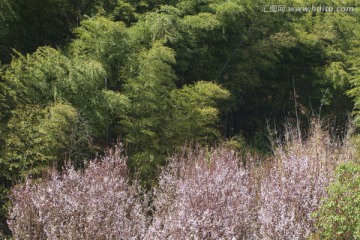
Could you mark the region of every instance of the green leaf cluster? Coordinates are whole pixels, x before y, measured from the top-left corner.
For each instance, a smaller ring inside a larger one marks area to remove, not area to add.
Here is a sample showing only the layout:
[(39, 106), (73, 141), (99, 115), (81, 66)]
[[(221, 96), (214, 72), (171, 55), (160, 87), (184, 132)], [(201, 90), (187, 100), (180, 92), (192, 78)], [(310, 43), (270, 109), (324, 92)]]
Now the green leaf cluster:
[(314, 214), (317, 218), (317, 225), (319, 237), (322, 239), (360, 239), (360, 165), (353, 163), (346, 163), (338, 166), (336, 172), (336, 178), (328, 189), (328, 197), (323, 200), (320, 209)]

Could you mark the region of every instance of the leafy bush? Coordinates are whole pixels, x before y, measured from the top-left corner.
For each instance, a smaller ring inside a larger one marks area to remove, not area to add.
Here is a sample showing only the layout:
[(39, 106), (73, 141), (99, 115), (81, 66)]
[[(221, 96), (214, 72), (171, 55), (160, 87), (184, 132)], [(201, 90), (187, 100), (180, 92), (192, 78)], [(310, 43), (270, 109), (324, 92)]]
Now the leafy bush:
[(339, 165), (336, 171), (336, 178), (334, 182), (333, 181), (328, 189), (328, 197), (324, 199), (320, 208), (314, 215), (317, 216), (317, 226), (319, 231), (318, 233), (321, 239), (360, 239), (360, 164), (348, 163)]
[(76, 171), (72, 168), (67, 169), (63, 175), (51, 171), (49, 179), (36, 182), (29, 179), (25, 185), (14, 188), (11, 196), (12, 206), (8, 223), (15, 239), (127, 239), (144, 236), (147, 226), (147, 219), (145, 215), (147, 200), (146, 194), (142, 193), (136, 182), (129, 183), (126, 159), (121, 154), (121, 148), (117, 147), (114, 151), (110, 151), (104, 158), (91, 162), (83, 173)]

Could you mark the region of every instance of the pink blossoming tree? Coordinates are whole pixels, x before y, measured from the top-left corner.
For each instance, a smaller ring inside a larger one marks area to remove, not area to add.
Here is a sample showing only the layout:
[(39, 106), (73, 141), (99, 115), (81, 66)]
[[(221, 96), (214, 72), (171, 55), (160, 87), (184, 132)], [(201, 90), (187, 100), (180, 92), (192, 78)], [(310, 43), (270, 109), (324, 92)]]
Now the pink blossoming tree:
[(306, 239), (317, 231), (313, 212), (319, 209), (323, 198), (327, 197), (326, 189), (333, 178), (335, 166), (340, 162), (349, 161), (355, 157), (353, 149), (344, 143), (340, 144), (328, 138), (316, 123), (311, 132), (304, 140), (297, 131), (289, 131), (284, 141), (274, 148), (274, 155), (266, 161), (255, 161), (249, 156), (238, 156), (236, 152), (220, 147), (209, 150), (206, 148), (184, 149), (183, 153), (173, 156), (161, 173), (151, 199), (139, 186), (135, 180), (130, 183), (126, 166), (126, 158), (122, 156), (120, 147), (116, 148), (101, 159), (91, 161), (82, 173), (69, 167), (62, 175), (52, 171), (47, 179), (34, 181), (29, 180), (13, 189), (11, 198), (12, 202), (9, 224), (15, 239)]
[(180, 156), (173, 157), (161, 176), (158, 187), (155, 191), (155, 199), (154, 206), (155, 210), (153, 222), (147, 234), (147, 239), (234, 239), (248, 238), (254, 234), (256, 217), (256, 208), (255, 193), (249, 170), (245, 168), (240, 160), (233, 151), (219, 148), (210, 152), (205, 150), (191, 151)]
[(147, 200), (136, 182), (129, 184), (128, 172), (126, 166), (126, 160), (121, 153), (121, 148), (117, 147), (114, 151), (109, 152), (104, 158), (90, 162), (84, 172), (76, 171), (72, 168), (67, 169), (65, 173), (60, 175), (55, 172), (51, 172), (50, 179), (42, 181), (34, 181), (28, 180), (24, 186), (19, 186), (13, 190), (11, 210), (9, 224), (15, 239), (129, 239), (144, 236), (147, 226), (147, 219), (145, 215)]

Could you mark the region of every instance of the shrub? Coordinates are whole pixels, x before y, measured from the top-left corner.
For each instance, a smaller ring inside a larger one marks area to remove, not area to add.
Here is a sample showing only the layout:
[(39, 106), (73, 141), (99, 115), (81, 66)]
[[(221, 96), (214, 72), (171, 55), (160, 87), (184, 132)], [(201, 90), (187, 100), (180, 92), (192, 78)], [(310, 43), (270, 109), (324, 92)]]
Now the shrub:
[(244, 168), (241, 161), (234, 152), (224, 149), (217, 149), (209, 152), (205, 149), (201, 149), (196, 151), (190, 151), (171, 159), (169, 164), (160, 177), (159, 184), (155, 191), (155, 197), (154, 206), (155, 210), (152, 224), (147, 234), (147, 239), (248, 239), (253, 234), (256, 215), (255, 208), (256, 210), (255, 192), (252, 188), (252, 184), (249, 170)]
[(332, 177), (334, 168), (339, 161), (345, 161), (351, 158), (351, 150), (345, 147), (341, 148), (338, 144), (325, 135), (318, 124), (314, 124), (306, 141), (302, 141), (298, 131), (289, 131), (283, 144), (276, 148), (274, 161), (268, 173), (266, 173), (261, 183), (260, 206), (258, 222), (260, 229), (259, 236), (263, 239), (303, 239), (309, 236), (315, 230), (314, 223), (314, 219), (310, 216), (312, 212), (318, 209), (321, 200), (326, 194), (326, 189)]
[(8, 223), (15, 239), (126, 239), (143, 237), (147, 228), (147, 220), (145, 212), (147, 207), (146, 194), (142, 193), (136, 182), (129, 184), (128, 173), (126, 166), (126, 158), (121, 155), (121, 148), (118, 147), (101, 159), (91, 161), (83, 173), (70, 168), (60, 175), (55, 171), (51, 172), (49, 178), (39, 181), (27, 180), (26, 184), (17, 186), (12, 192), (11, 198), (12, 204)]
[(321, 239), (360, 239), (360, 165), (354, 163), (340, 164), (336, 171), (336, 179), (333, 181), (328, 189), (328, 197), (324, 198), (320, 209), (314, 214), (317, 218), (318, 233)]
[(159, 239), (303, 239), (314, 236), (317, 229), (321, 238), (355, 239), (359, 238), (359, 221), (353, 217), (359, 216), (359, 167), (352, 165), (340, 165), (336, 176), (337, 180), (326, 190), (334, 176), (334, 169), (338, 163), (347, 162), (354, 157), (354, 151), (344, 143), (340, 144), (324, 134), (317, 123), (304, 141), (298, 131), (289, 131), (284, 140), (274, 150), (274, 156), (262, 161), (256, 161), (248, 154), (238, 155), (235, 151), (220, 147), (209, 150), (205, 148), (187, 149), (171, 158), (161, 174), (152, 201), (148, 201), (148, 197), (134, 180), (130, 185), (126, 163), (126, 158), (121, 155), (121, 147), (110, 152), (102, 159), (91, 161), (82, 173), (70, 168), (63, 174), (51, 172), (48, 179), (35, 181), (28, 179), (25, 185), (20, 185), (13, 189), (11, 197), (12, 202), (9, 223), (15, 239)]
[[(205, 149), (200, 149), (172, 158), (168, 166), (161, 175), (158, 187), (155, 191), (154, 212), (153, 221), (147, 234), (147, 239), (233, 239), (305, 239), (315, 232), (315, 219), (310, 215), (319, 208), (322, 198), (327, 194), (326, 189), (333, 176), (334, 169), (339, 162), (348, 161), (354, 157), (353, 149), (345, 144), (334, 141), (322, 131), (319, 124), (315, 123), (305, 141), (297, 130), (288, 130), (284, 140), (274, 150), (274, 158), (257, 166), (250, 156), (244, 155), (240, 159), (233, 151), (222, 148), (216, 149), (209, 152)], [(245, 168), (241, 163), (247, 163)]]

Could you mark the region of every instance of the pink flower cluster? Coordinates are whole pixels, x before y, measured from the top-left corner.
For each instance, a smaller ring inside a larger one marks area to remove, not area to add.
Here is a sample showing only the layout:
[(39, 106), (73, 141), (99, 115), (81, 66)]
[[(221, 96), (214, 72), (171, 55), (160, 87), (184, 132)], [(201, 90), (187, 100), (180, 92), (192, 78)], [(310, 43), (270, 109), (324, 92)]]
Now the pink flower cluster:
[(137, 237), (143, 237), (147, 228), (147, 219), (144, 213), (147, 205), (146, 195), (141, 192), (136, 182), (129, 184), (125, 158), (121, 156), (121, 148), (117, 148), (99, 161), (92, 161), (83, 173), (70, 168), (62, 175), (52, 172), (49, 179), (38, 183), (30, 180), (23, 186), (19, 186), (13, 190), (12, 199), (12, 207), (8, 222), (15, 239), (129, 239)]
[(149, 229), (147, 235), (147, 239), (246, 239), (253, 235), (256, 219), (256, 210), (255, 192), (252, 188), (253, 183), (250, 176), (250, 171), (246, 169), (236, 156), (235, 152), (224, 149), (216, 149), (209, 152), (203, 149), (196, 151), (191, 151), (181, 156), (174, 157), (162, 175), (159, 181), (159, 186), (155, 191), (155, 199), (154, 206), (155, 210), (152, 224)]
[(264, 174), (261, 181), (258, 217), (259, 232), (257, 235), (264, 239), (306, 239), (316, 231), (314, 224), (315, 219), (311, 218), (312, 213), (319, 208), (322, 198), (326, 197), (326, 189), (333, 177), (335, 166), (341, 161), (347, 161), (351, 160), (353, 151), (350, 146), (340, 146), (324, 134), (319, 125), (315, 124), (305, 142), (301, 140), (297, 131), (293, 132), (289, 131), (285, 143), (276, 148), (273, 162), (269, 171)]
[(195, 150), (187, 149), (171, 158), (162, 173), (151, 197), (142, 191), (136, 181), (130, 183), (126, 166), (126, 158), (121, 155), (121, 149), (117, 148), (102, 159), (91, 162), (83, 173), (70, 168), (63, 176), (52, 172), (48, 180), (36, 181), (28, 181), (25, 185), (19, 186), (13, 190), (9, 224), (15, 239), (195, 239), (305, 239), (315, 231), (314, 220), (310, 215), (320, 206), (321, 198), (326, 197), (326, 189), (332, 177), (336, 164), (341, 161), (346, 161), (352, 158), (352, 152), (348, 147), (335, 144), (318, 129), (314, 128), (312, 134), (304, 142), (295, 134), (289, 135), (285, 142), (274, 150), (274, 157), (265, 161), (255, 161), (250, 157), (238, 157), (234, 151), (223, 148), (212, 149), (200, 148)]

